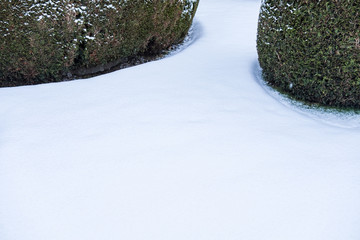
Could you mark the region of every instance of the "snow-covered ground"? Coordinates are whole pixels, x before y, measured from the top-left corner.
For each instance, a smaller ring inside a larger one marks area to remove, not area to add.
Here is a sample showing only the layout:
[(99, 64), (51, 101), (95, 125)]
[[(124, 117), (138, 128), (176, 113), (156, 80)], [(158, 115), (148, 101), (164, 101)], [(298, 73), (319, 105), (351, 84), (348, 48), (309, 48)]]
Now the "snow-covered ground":
[(330, 120), (327, 116), (302, 110), (291, 104), (285, 104), (268, 91), (258, 76), (255, 42), (257, 22), (260, 0), (202, 0), (197, 15), (195, 26), (196, 41), (181, 52), (164, 59), (85, 80), (23, 87), (0, 89), (0, 240), (215, 240), (360, 240), (360, 121), (358, 116), (333, 116)]

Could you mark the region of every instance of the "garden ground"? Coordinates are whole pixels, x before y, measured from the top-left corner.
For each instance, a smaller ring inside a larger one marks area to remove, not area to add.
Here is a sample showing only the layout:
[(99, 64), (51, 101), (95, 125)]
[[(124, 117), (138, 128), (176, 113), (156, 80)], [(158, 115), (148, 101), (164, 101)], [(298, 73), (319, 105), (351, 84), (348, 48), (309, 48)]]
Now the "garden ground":
[(360, 121), (357, 115), (318, 114), (299, 108), (273, 95), (259, 79), (255, 41), (260, 1), (244, 0), (202, 0), (197, 14), (192, 44), (179, 53), (160, 60), (89, 79), (33, 86), (0, 89), (0, 240), (97, 240), (101, 239), (214, 240), (234, 239), (252, 240), (360, 240), (360, 147)]

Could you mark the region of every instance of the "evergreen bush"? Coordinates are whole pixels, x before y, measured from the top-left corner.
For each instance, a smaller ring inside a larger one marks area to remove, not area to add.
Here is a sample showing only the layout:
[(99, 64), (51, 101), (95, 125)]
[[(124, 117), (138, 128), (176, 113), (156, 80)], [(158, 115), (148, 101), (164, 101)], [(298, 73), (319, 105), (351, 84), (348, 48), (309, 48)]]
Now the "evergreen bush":
[(324, 1), (318, 0), (314, 1), (304, 0), (295, 1), (273, 0), (263, 0), (259, 18), (257, 42), (257, 46), (260, 66), (262, 67), (264, 79), (272, 85), (298, 99), (313, 103), (318, 103), (322, 105), (342, 107), (360, 107), (360, 1), (355, 0), (333, 1)]
[(56, 81), (60, 81), (75, 74), (82, 74), (88, 72), (87, 69), (98, 69), (91, 72), (100, 71), (118, 64), (126, 62), (130, 58), (143, 55), (154, 56), (173, 45), (182, 41), (190, 28), (199, 0), (64, 0), (60, 1), (34, 0), (23, 1), (3, 0), (0, 3), (0, 86), (14, 86)]

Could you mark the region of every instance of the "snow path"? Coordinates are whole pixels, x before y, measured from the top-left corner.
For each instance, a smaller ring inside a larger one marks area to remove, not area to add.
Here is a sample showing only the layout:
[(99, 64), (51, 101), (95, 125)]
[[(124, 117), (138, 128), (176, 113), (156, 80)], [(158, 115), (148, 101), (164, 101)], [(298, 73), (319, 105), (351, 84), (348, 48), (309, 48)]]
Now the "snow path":
[(340, 128), (312, 119), (285, 106), (269, 95), (257, 81), (253, 71), (256, 58), (255, 41), (259, 1), (243, 0), (202, 0), (196, 17), (203, 35), (188, 48), (172, 57), (85, 80), (26, 87), (0, 89), (0, 240), (142, 240), (146, 239), (169, 240), (353, 240), (360, 240), (360, 147), (360, 127)]

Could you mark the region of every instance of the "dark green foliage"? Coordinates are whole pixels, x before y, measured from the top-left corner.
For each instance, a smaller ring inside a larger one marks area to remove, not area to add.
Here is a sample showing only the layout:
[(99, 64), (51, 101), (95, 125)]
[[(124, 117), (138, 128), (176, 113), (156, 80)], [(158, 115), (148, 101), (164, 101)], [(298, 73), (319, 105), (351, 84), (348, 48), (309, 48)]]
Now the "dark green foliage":
[(335, 1), (316, 1), (304, 0), (296, 1), (264, 0), (262, 6), (259, 19), (257, 45), (260, 65), (263, 70), (264, 79), (274, 86), (296, 98), (305, 101), (319, 103), (323, 105), (342, 107), (360, 107), (360, 1), (353, 0)]
[(140, 0), (105, 0), (101, 1), (67, 0), (60, 1), (32, 0), (25, 1), (3, 0), (0, 4), (0, 86), (11, 86), (31, 84), (36, 84), (44, 82), (59, 81), (80, 71), (78, 69), (86, 69), (115, 62), (119, 64), (135, 56), (145, 55), (153, 56), (168, 48), (172, 45), (181, 42), (185, 37), (192, 22), (198, 3), (190, 0), (154, 0), (150, 1)]
[(86, 5), (89, 10), (84, 18), (86, 29), (82, 36), (86, 38), (81, 65), (91, 66), (125, 57), (141, 54), (147, 54), (154, 55), (169, 47), (173, 44), (181, 41), (185, 36), (191, 24), (195, 9), (187, 15), (183, 15), (183, 10), (191, 3), (188, 1), (180, 1), (158, 0), (149, 1), (139, 0), (134, 0), (118, 4), (119, 1), (112, 1), (106, 2), (102, 1), (96, 2), (88, 1)]
[(13, 1), (5, 0), (0, 2), (0, 86), (10, 86), (24, 84), (31, 84), (44, 82), (51, 78), (58, 80), (61, 76), (62, 70), (72, 64), (68, 57), (76, 51), (76, 47), (72, 43), (74, 33), (74, 29), (68, 27), (65, 19), (69, 13), (65, 11), (64, 4), (57, 9), (49, 8), (46, 3), (35, 5), (33, 1)]

